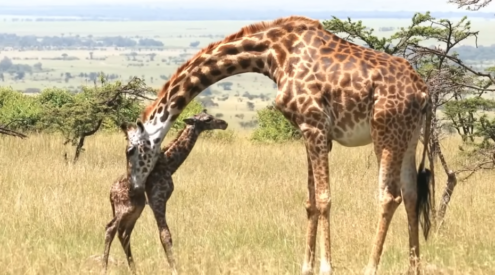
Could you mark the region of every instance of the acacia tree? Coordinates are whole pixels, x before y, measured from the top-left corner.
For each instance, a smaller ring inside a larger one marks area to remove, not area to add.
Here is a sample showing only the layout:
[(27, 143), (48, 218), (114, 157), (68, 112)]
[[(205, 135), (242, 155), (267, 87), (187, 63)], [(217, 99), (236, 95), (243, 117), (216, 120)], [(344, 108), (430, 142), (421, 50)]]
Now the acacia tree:
[(449, 0), (448, 3), (450, 3), (457, 4), (459, 9), (460, 8), (464, 7), (468, 10), (471, 10), (476, 11), (484, 7), (485, 7), (493, 1), (491, 0)]
[(96, 80), (94, 87), (83, 87), (82, 92), (71, 96), (68, 92), (50, 93), (40, 95), (42, 104), (47, 107), (43, 116), (46, 127), (62, 133), (65, 139), (64, 145), (70, 143), (76, 147), (73, 162), (77, 161), (83, 149), (84, 143), (87, 137), (95, 134), (101, 127), (105, 123), (117, 126), (121, 123), (128, 120), (135, 119), (142, 110), (139, 100), (145, 99), (152, 100), (146, 96), (150, 93), (156, 92), (145, 85), (144, 81), (136, 77), (132, 78), (127, 84), (123, 85), (119, 82), (113, 83), (108, 83), (102, 73), (100, 76), (100, 85), (97, 85)]
[[(429, 156), (432, 173), (433, 171), (433, 161), (438, 157), (446, 174), (448, 179), (443, 192), (438, 214), (433, 206), (432, 210), (438, 221), (442, 222), (449, 202), (457, 182), (465, 180), (475, 172), (481, 169), (493, 169), (495, 161), (493, 152), (495, 139), (495, 120), (488, 118), (484, 112), (494, 109), (494, 101), (482, 97), (487, 93), (495, 91), (491, 86), (495, 84), (494, 74), (495, 68), (489, 68), (483, 72), (474, 69), (463, 62), (455, 52), (455, 46), (469, 38), (477, 38), (478, 32), (472, 31), (470, 23), (465, 17), (456, 23), (446, 19), (436, 19), (428, 12), (424, 14), (416, 13), (413, 17), (410, 26), (400, 29), (389, 37), (379, 37), (373, 34), (373, 29), (366, 28), (361, 21), (353, 22), (349, 17), (346, 21), (335, 18), (322, 22), (326, 29), (336, 34), (342, 34), (343, 39), (380, 51), (406, 58), (420, 74), (428, 86), (432, 97), (433, 107), (432, 133), (429, 141), (430, 149)], [(467, 166), (462, 165), (453, 171), (444, 156), (440, 145), (440, 141), (448, 128), (452, 129), (460, 135), (464, 145), (470, 149), (466, 156), (472, 159), (471, 165)], [(423, 41), (430, 41), (438, 45), (429, 47), (424, 45)], [(435, 190), (435, 182), (432, 181), (431, 190), (434, 198)], [(463, 178), (457, 179), (462, 174)]]

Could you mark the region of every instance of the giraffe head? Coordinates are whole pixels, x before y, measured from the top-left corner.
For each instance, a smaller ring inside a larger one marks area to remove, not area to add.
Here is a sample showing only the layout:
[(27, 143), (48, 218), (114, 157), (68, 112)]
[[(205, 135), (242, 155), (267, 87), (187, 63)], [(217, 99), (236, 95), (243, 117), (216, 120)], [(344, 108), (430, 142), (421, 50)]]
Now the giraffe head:
[(214, 118), (212, 115), (207, 113), (205, 108), (201, 113), (195, 115), (190, 117), (183, 120), (187, 125), (191, 126), (196, 127), (196, 129), (200, 131), (220, 129), (225, 130), (228, 126), (227, 122), (223, 120)]
[(119, 126), (126, 136), (127, 144), (126, 152), (127, 174), (130, 183), (130, 187), (133, 191), (140, 192), (144, 191), (146, 179), (150, 171), (153, 169), (151, 160), (156, 152), (153, 149), (149, 140), (148, 133), (145, 131), (144, 126), (139, 120), (136, 124), (123, 123)]

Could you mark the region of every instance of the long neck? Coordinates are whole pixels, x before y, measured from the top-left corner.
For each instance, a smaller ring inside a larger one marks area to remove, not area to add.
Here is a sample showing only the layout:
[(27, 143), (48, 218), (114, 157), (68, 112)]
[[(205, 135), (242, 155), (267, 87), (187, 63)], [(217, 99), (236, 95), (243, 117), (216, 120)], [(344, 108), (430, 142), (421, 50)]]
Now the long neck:
[(165, 147), (163, 153), (166, 157), (166, 165), (168, 170), (173, 174), (182, 164), (188, 156), (192, 150), (198, 138), (202, 131), (198, 128), (194, 126), (187, 126), (179, 135), (169, 146)]
[(280, 56), (275, 53), (278, 46), (261, 33), (250, 37), (223, 43), (212, 44), (195, 57), (185, 63), (163, 87), (156, 100), (146, 108), (142, 116), (146, 130), (155, 144), (161, 143), (175, 121), (188, 104), (201, 92), (211, 85), (229, 76), (249, 72), (262, 73), (276, 82), (279, 77)]

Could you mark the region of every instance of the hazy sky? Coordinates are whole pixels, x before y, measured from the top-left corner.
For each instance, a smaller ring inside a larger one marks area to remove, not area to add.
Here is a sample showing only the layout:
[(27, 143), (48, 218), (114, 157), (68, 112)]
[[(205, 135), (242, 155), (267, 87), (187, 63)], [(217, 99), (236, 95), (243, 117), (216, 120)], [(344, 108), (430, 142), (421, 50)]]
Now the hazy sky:
[[(400, 0), (353, 0), (339, 1), (317, 0), (237, 0), (234, 1), (230, 0), (72, 0), (68, 1), (52, 0), (0, 0), (0, 5), (10, 6), (13, 5), (20, 5), (24, 6), (29, 5), (68, 5), (91, 4), (95, 3), (104, 4), (149, 4), (159, 6), (202, 8), (207, 7), (215, 8), (217, 7), (240, 8), (248, 8), (253, 10), (270, 8), (271, 9), (300, 10), (316, 10), (320, 9), (329, 10), (360, 10), (367, 11), (371, 10), (412, 11), (417, 11), (421, 12), (428, 11), (460, 11), (455, 4), (447, 4), (447, 0), (416, 0), (412, 1)], [(495, 12), (495, 2), (480, 11), (484, 12)]]

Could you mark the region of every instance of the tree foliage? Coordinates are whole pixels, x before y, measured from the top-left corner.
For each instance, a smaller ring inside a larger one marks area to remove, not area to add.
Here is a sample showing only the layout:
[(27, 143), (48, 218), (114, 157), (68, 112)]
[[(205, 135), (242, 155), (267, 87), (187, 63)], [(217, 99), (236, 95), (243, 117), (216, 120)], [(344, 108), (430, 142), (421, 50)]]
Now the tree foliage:
[(458, 5), (458, 9), (459, 8), (465, 7), (467, 10), (471, 10), (475, 11), (480, 10), (480, 9), (485, 7), (493, 1), (491, 0), (448, 0), (448, 3), (453, 3)]

